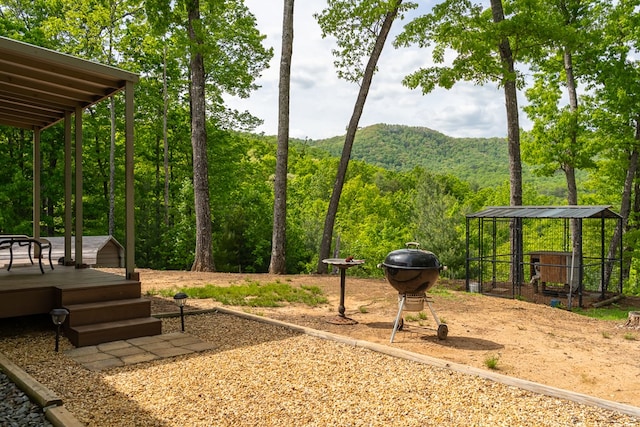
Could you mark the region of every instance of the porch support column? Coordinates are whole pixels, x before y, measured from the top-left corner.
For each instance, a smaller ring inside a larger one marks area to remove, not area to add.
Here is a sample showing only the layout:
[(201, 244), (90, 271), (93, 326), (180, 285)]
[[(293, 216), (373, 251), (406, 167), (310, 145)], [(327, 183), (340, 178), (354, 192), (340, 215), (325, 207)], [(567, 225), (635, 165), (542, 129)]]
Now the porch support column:
[(135, 206), (134, 193), (134, 82), (127, 80), (125, 90), (125, 212), (125, 267), (127, 279), (138, 279), (134, 273), (135, 265), (135, 245), (134, 222), (134, 210)]
[(71, 243), (73, 223), (72, 222), (73, 215), (72, 192), (72, 146), (71, 123), (71, 111), (66, 111), (64, 119), (64, 205), (64, 265), (71, 265), (72, 256), (71, 249)]
[[(40, 238), (40, 227), (41, 213), (40, 209), (41, 203), (41, 196), (40, 192), (41, 182), (41, 149), (40, 145), (41, 139), (41, 132), (40, 128), (35, 128), (33, 132), (33, 189), (32, 187), (33, 195), (33, 203), (32, 216), (33, 214), (32, 234), (34, 238)], [(34, 255), (39, 256), (39, 253)]]
[(83, 212), (83, 192), (82, 145), (83, 141), (82, 118), (82, 109), (77, 107), (75, 111), (75, 268), (82, 268), (83, 264), (82, 254)]

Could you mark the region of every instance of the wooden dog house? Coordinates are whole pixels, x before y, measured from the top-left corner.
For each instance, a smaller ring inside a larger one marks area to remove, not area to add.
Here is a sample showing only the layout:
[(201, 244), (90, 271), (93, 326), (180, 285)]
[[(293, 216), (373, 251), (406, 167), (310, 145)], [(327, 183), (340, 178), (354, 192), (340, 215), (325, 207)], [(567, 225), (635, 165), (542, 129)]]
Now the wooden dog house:
[[(108, 267), (119, 268), (124, 267), (124, 247), (112, 236), (104, 235), (106, 236), (83, 236), (82, 241), (82, 260), (87, 266), (96, 267)], [(46, 239), (51, 242), (52, 248), (52, 259), (59, 260), (64, 258), (64, 237), (50, 237)], [(71, 251), (72, 257), (75, 257), (75, 243), (72, 239), (71, 246)]]

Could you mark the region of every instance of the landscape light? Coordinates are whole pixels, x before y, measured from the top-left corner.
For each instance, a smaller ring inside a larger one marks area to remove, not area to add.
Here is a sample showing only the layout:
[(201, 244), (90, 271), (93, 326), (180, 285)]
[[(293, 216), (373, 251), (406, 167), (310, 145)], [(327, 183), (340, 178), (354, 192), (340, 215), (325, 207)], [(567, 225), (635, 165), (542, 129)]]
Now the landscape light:
[(63, 308), (56, 308), (58, 309), (53, 309), (50, 313), (53, 322), (56, 326), (55, 350), (57, 353), (59, 350), (59, 344), (60, 328), (66, 319), (66, 318), (69, 313), (69, 311)]
[(186, 301), (188, 297), (184, 292), (180, 292), (176, 294), (175, 294), (173, 298), (176, 303), (180, 308), (181, 326), (181, 331), (183, 332), (185, 331), (184, 320), (184, 308)]

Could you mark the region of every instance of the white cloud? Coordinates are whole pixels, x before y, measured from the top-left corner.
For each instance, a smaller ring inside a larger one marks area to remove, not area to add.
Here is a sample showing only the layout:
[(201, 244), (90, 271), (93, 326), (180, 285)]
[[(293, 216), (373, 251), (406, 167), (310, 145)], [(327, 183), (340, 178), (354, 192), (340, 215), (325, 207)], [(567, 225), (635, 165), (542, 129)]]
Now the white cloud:
[[(419, 89), (411, 90), (401, 84), (404, 76), (430, 63), (430, 54), (423, 49), (413, 48), (394, 49), (389, 39), (379, 63), (379, 72), (375, 75), (360, 124), (362, 126), (384, 123), (427, 127), (455, 137), (504, 137), (506, 133), (506, 116), (502, 90), (493, 85), (481, 87), (468, 83), (458, 83), (450, 90), (438, 89), (424, 96)], [(312, 15), (327, 6), (325, 0), (307, 0), (295, 3), (294, 16), (295, 23), (290, 102), (290, 133), (291, 137), (319, 139), (344, 134), (352, 113), (359, 87), (355, 84), (338, 79), (334, 68), (331, 50), (335, 45), (334, 40), (321, 38), (320, 28)], [(264, 120), (264, 124), (256, 131), (271, 135), (277, 134), (278, 88), (282, 16), (282, 3), (262, 0), (245, 0), (245, 3), (256, 17), (261, 31), (267, 35), (266, 44), (274, 47), (275, 54), (270, 67), (258, 82), (262, 87), (246, 100), (228, 99), (228, 106), (248, 111)], [(406, 20), (394, 23), (394, 34), (399, 32)], [(420, 14), (426, 11), (423, 3)]]

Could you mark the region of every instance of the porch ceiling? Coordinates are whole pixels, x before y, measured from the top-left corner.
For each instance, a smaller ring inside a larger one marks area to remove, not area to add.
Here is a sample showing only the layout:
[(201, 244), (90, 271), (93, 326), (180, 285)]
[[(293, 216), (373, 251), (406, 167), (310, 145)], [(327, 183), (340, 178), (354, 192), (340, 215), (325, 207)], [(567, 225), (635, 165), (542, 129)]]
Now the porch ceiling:
[(28, 129), (46, 128), (63, 119), (66, 112), (74, 113), (77, 108), (86, 108), (123, 89), (127, 81), (138, 82), (138, 75), (109, 66), (71, 56), (4, 37), (0, 37), (0, 125), (4, 125)]

